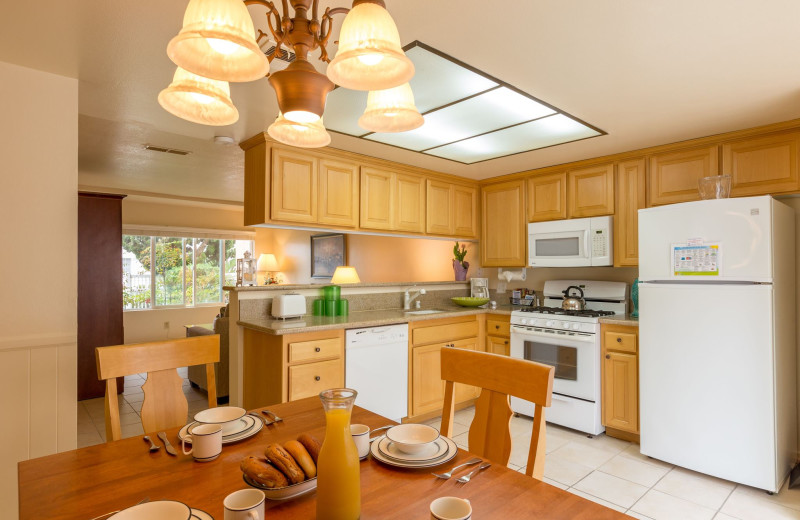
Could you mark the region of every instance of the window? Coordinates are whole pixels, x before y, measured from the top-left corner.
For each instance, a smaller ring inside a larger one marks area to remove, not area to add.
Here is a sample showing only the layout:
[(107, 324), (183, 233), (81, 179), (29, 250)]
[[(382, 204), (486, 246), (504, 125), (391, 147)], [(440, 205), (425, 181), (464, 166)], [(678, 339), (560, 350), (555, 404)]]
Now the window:
[(123, 235), (122, 265), (123, 269), (123, 302), (125, 310), (175, 306), (188, 306), (223, 303), (224, 299), (223, 286), (236, 284), (236, 258), (243, 258), (245, 250), (253, 254), (253, 240), (131, 235)]

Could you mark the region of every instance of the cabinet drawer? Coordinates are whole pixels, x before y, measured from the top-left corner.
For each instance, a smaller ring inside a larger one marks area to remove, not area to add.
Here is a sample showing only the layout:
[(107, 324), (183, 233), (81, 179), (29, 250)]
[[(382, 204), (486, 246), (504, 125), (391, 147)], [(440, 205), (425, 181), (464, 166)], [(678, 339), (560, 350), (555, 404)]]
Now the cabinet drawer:
[(488, 335), (499, 336), (510, 336), (510, 322), (507, 320), (500, 320), (488, 318), (487, 317), (486, 332)]
[(605, 349), (611, 351), (617, 351), (635, 353), (637, 352), (637, 334), (608, 331), (605, 332), (604, 341)]
[(340, 388), (344, 386), (344, 373), (342, 359), (333, 360), (288, 367), (288, 381), (289, 389), (288, 393), (289, 401), (300, 399), (317, 395), (323, 390), (331, 388)]
[(449, 342), (454, 340), (478, 336), (478, 325), (477, 321), (468, 321), (470, 322), (455, 323), (451, 324), (426, 327), (421, 327), (413, 329), (413, 344), (418, 345), (443, 342)]
[(324, 359), (336, 358), (341, 356), (341, 350), (342, 340), (339, 338), (331, 338), (329, 339), (323, 339), (300, 342), (294, 342), (289, 344), (289, 362), (294, 363)]

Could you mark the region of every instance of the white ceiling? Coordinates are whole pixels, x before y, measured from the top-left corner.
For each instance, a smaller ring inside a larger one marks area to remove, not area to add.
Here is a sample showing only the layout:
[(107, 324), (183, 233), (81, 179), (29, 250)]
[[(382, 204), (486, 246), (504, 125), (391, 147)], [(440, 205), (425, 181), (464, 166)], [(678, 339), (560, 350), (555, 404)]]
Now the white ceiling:
[[(404, 45), (416, 39), (471, 65), (608, 132), (605, 136), (470, 165), (461, 164), (333, 133), (333, 147), (477, 179), (800, 117), (800, 2), (789, 0), (754, 2), (750, 0), (602, 0), (433, 1), (429, 0), (387, 0), (387, 7), (397, 23)], [(232, 86), (232, 97), (242, 117), (234, 126), (218, 128), (195, 125), (171, 116), (158, 106), (155, 96), (169, 83), (175, 68), (165, 54), (166, 43), (179, 31), (187, 0), (119, 2), (104, 0), (40, 0), (36, 2), (5, 2), (0, 17), (0, 60), (79, 79), (80, 184), (224, 200), (242, 200), (242, 153), (236, 146), (211, 144), (214, 135), (229, 135), (240, 141), (264, 130), (276, 116), (278, 106), (266, 79)], [(184, 158), (143, 150), (144, 143), (193, 151)], [(263, 8), (249, 7), (258, 25), (263, 26)], [(322, 5), (347, 6), (348, 0), (322, 0)]]

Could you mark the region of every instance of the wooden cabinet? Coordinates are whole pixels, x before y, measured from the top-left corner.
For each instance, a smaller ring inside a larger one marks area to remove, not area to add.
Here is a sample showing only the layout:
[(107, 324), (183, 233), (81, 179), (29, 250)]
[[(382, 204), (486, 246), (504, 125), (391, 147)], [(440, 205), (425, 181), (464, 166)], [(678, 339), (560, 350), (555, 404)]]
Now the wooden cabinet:
[(396, 195), (395, 208), (396, 213), (394, 230), (415, 233), (423, 233), (425, 229), (425, 179), (420, 176), (405, 174), (396, 174), (395, 179), (396, 186), (395, 191)]
[(245, 328), (243, 335), (244, 354), (243, 371), (243, 406), (248, 409), (256, 408), (317, 395), (324, 389), (344, 386), (344, 330), (337, 330), (280, 335), (273, 335)]
[(610, 163), (573, 170), (567, 172), (567, 217), (572, 218), (581, 218), (614, 214), (614, 164)]
[(528, 222), (534, 222), (563, 219), (567, 219), (567, 184), (566, 171), (543, 175), (536, 175), (527, 179), (527, 216)]
[(603, 324), (601, 328), (602, 346), (602, 421), (607, 430), (607, 435), (625, 438), (627, 440), (638, 440), (639, 429), (638, 380), (638, 327)]
[(358, 226), (359, 196), (359, 184), (358, 165), (351, 163), (322, 159), (319, 163), (319, 204), (318, 223), (326, 225), (348, 227), (354, 227)]
[(394, 203), (396, 197), (395, 192), (395, 173), (369, 168), (361, 168), (361, 175), (360, 225), (363, 228), (382, 230), (392, 230), (395, 224)]
[(450, 183), (428, 179), (427, 183), (426, 198), (427, 209), (426, 214), (426, 233), (455, 237), (472, 238), (476, 236), (477, 226), (477, 189), (472, 187), (458, 185)]
[(617, 165), (616, 202), (616, 213), (614, 219), (614, 266), (638, 266), (638, 210), (646, 207), (646, 163), (643, 157), (622, 162)]
[(498, 315), (488, 315), (486, 321), (486, 351), (492, 353), (508, 356), (510, 355), (510, 316)]
[(527, 226), (525, 222), (525, 184), (522, 179), (485, 186), (481, 189), (482, 197), (481, 261), (482, 267), (522, 267), (526, 265)]
[(660, 153), (650, 156), (649, 161), (648, 190), (648, 205), (651, 206), (699, 200), (698, 182), (701, 178), (718, 174), (718, 145), (713, 145), (704, 147)]
[[(442, 348), (466, 348), (472, 350), (480, 350), (480, 327), (475, 315), (470, 317), (413, 322), (409, 323), (411, 343), (410, 369), (411, 379), (409, 401), (409, 418), (413, 419), (424, 414), (436, 415), (442, 412), (444, 395), (444, 383), (441, 377), (441, 369), (440, 352)], [(478, 389), (464, 385), (456, 385), (456, 404), (469, 401), (478, 396)]]
[(272, 190), (271, 219), (303, 223), (315, 223), (317, 219), (317, 175), (318, 161), (314, 157), (292, 151), (275, 148), (272, 155)]
[(731, 175), (731, 196), (747, 196), (797, 191), (800, 187), (800, 178), (798, 174), (798, 143), (800, 139), (800, 133), (794, 132), (739, 140), (722, 143), (722, 164), (721, 173)]

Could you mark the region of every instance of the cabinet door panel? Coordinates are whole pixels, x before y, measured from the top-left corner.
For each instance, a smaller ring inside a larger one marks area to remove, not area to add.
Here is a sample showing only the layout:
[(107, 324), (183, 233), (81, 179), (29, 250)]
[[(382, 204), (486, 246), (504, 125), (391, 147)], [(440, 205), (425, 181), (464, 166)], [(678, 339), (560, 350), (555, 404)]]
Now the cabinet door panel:
[(711, 146), (681, 151), (657, 154), (650, 157), (649, 162), (648, 205), (651, 206), (699, 200), (698, 182), (701, 178), (718, 174), (718, 148), (715, 144)]
[(443, 344), (436, 344), (420, 347), (413, 347), (412, 352), (412, 416), (434, 411), (441, 411), (444, 397), (444, 383), (441, 377), (441, 366), (440, 351)]
[(399, 231), (405, 231), (419, 233), (423, 233), (425, 229), (425, 182), (422, 177), (403, 174), (396, 174), (396, 212), (395, 229)]
[(527, 218), (529, 222), (534, 222), (563, 219), (567, 218), (567, 189), (566, 172), (553, 173), (555, 174), (537, 175), (527, 179)]
[(477, 189), (472, 187), (453, 185), (453, 233), (456, 237), (473, 238), (477, 236), (477, 223), (478, 219), (477, 196)]
[[(454, 389), (456, 403), (458, 403), (478, 397), (480, 395), (481, 389), (478, 387), (457, 383)], [(475, 351), (479, 351), (477, 338), (471, 338), (452, 342), (454, 347)]]
[(361, 175), (360, 227), (364, 228), (384, 230), (392, 230), (394, 226), (394, 212), (395, 186), (394, 173), (368, 168), (362, 168)]
[(482, 209), (481, 254), (483, 267), (521, 267), (526, 265), (526, 254), (527, 230), (524, 213), (525, 208), (524, 181), (520, 180), (485, 186), (482, 189)]
[(317, 219), (317, 158), (311, 157), (280, 149), (273, 149), (272, 174), (272, 200), (271, 219), (304, 223), (315, 223)]
[(613, 352), (606, 352), (603, 361), (603, 402), (602, 412), (603, 422), (605, 426), (635, 433), (639, 433), (638, 418), (638, 381), (637, 358), (632, 354)]
[(426, 219), (426, 232), (428, 233), (452, 236), (454, 229), (454, 192), (452, 184), (433, 180), (427, 180), (426, 203), (427, 208)]
[(487, 336), (487, 352), (506, 356), (510, 356), (510, 349), (509, 338), (507, 337)]
[(344, 366), (341, 358), (328, 361), (291, 366), (288, 369), (289, 401), (315, 396), (325, 389), (342, 387), (344, 383)]
[(567, 172), (568, 190), (567, 201), (569, 218), (580, 218), (614, 214), (614, 164), (605, 164)]
[(617, 167), (617, 183), (615, 192), (617, 197), (616, 212), (614, 220), (614, 266), (638, 266), (638, 210), (646, 207), (646, 164), (644, 159), (634, 159), (620, 163)]
[(359, 187), (358, 166), (350, 163), (344, 163), (327, 160), (321, 160), (319, 166), (319, 180), (320, 190), (318, 223), (347, 227), (356, 227), (358, 223), (358, 201)]
[(732, 184), (731, 195), (736, 196), (745, 196), (797, 191), (800, 187), (798, 175), (798, 144), (800, 133), (788, 133), (725, 143), (722, 147), (722, 173), (732, 175)]

